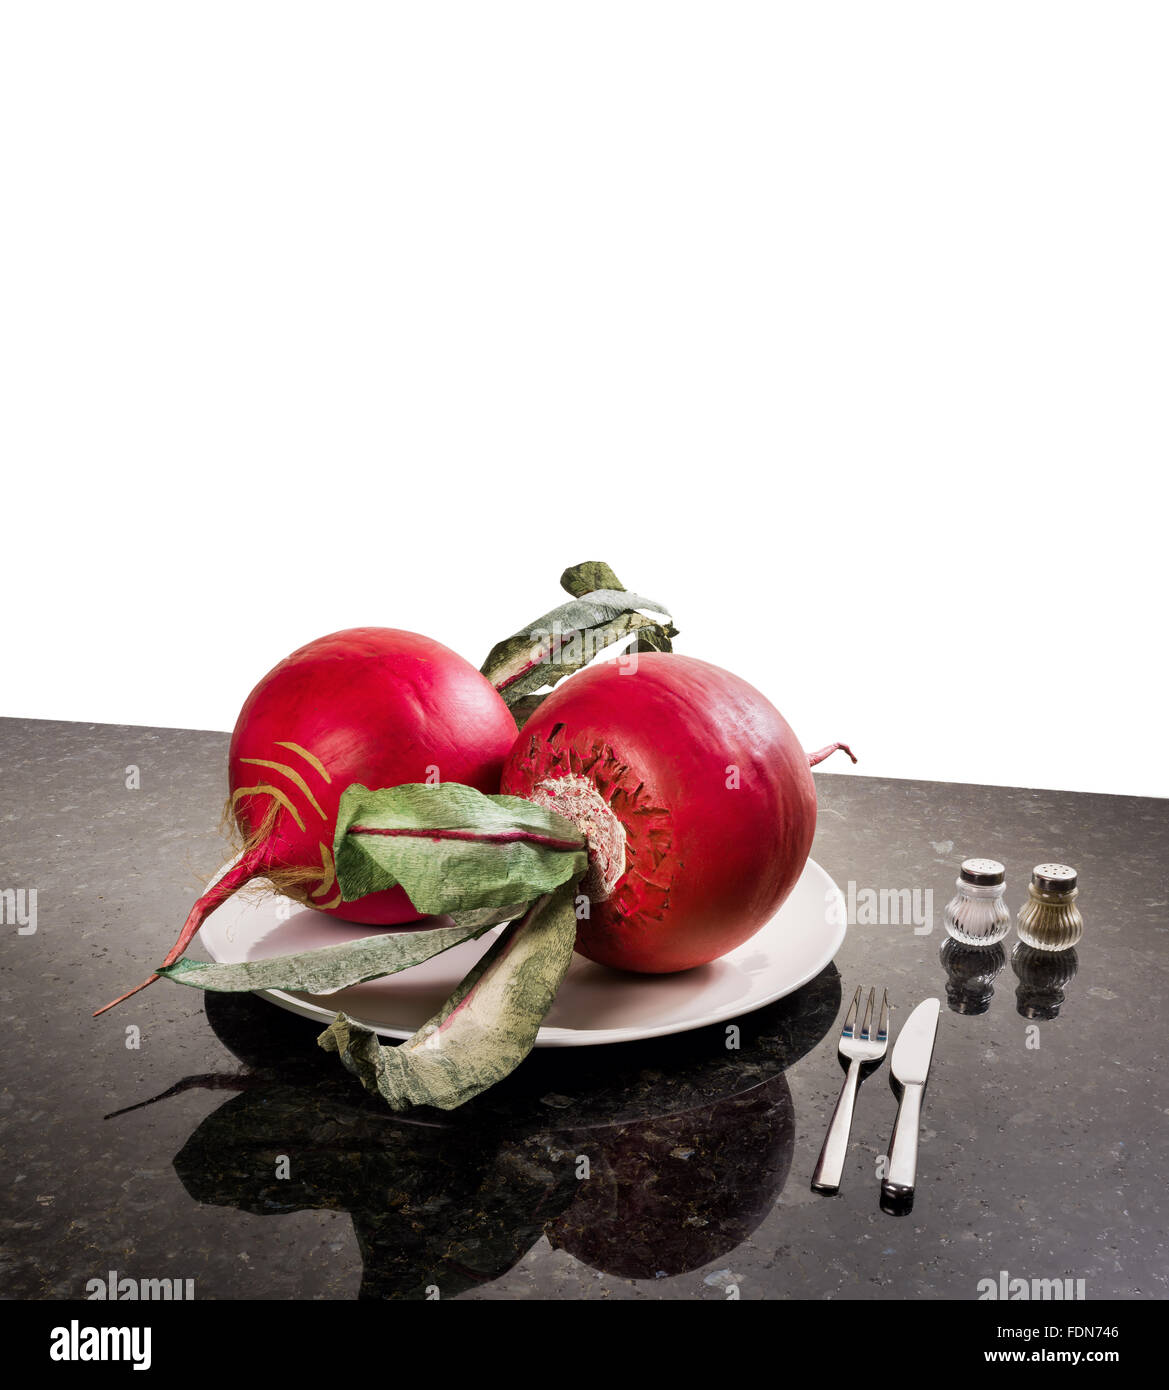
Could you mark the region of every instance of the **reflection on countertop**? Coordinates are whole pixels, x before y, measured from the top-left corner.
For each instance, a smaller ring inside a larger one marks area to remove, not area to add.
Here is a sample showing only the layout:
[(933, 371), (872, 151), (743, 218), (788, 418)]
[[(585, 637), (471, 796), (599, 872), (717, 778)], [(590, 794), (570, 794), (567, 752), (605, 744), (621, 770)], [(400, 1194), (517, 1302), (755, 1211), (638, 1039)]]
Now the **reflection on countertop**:
[[(516, 1076), (460, 1111), (393, 1114), (364, 1093), (314, 1046), (315, 1030), (253, 997), (207, 995), (206, 1016), (216, 1034), (247, 1068), (225, 1081), (237, 1093), (202, 1121), (175, 1158), (175, 1171), (197, 1201), (266, 1216), (322, 1207), (350, 1213), (363, 1261), (362, 1298), (448, 1297), (500, 1277), (542, 1236), (598, 1271), (645, 1279), (695, 1270), (739, 1245), (774, 1207), (791, 1165), (796, 1124), (785, 1069), (825, 1037), (841, 1002), (839, 977), (832, 966), (796, 994), (737, 1022), (738, 1048), (728, 1049), (723, 1026), (656, 1041), (651, 1055), (639, 1044), (535, 1054)], [(215, 1088), (217, 1078), (191, 1077), (176, 1083), (165, 1096), (196, 1086)]]
[(1040, 950), (1020, 941), (1015, 944), (1011, 959), (1012, 967), (1019, 983), (1016, 992), (1018, 1014), (1025, 1018), (1036, 1020), (1053, 1020), (1059, 1016), (1064, 1003), (1067, 988), (1078, 973), (1079, 961), (1075, 947), (1056, 952)]
[(985, 946), (970, 946), (947, 936), (940, 949), (940, 959), (947, 976), (946, 994), (950, 1010), (959, 1014), (976, 1016), (987, 1012), (994, 994), (994, 982), (1005, 964), (1006, 956), (1001, 942)]

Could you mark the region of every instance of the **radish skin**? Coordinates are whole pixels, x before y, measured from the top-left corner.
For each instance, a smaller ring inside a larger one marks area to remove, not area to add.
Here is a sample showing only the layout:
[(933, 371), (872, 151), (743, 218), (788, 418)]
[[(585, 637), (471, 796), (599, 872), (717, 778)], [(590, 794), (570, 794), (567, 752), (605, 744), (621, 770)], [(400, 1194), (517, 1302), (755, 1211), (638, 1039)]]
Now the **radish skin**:
[[(590, 863), (615, 866), (620, 874), (604, 894), (585, 889), (591, 904), (578, 925), (576, 950), (599, 964), (640, 973), (674, 973), (706, 964), (734, 950), (775, 915), (792, 890), (807, 860), (815, 830), (817, 803), (811, 766), (847, 745), (836, 743), (809, 756), (781, 715), (760, 692), (732, 673), (687, 655), (649, 652), (628, 667), (615, 661), (587, 669), (552, 691), (527, 720), (504, 766), (501, 791), (541, 803), (590, 832)], [(594, 804), (586, 826), (581, 780), (591, 785)], [(606, 812), (618, 822), (624, 838), (606, 831)]]
[[(332, 850), (341, 795), (353, 783), (389, 788), (409, 783), (455, 782), (496, 794), (503, 761), (517, 733), (515, 720), (489, 680), (456, 653), (428, 637), (402, 630), (370, 627), (342, 630), (305, 645), (271, 670), (247, 697), (234, 729), (229, 750), (230, 812), (245, 845), (239, 860), (196, 901), (162, 966), (177, 962), (209, 914), (252, 879), (267, 879), (277, 890), (326, 915), (375, 926), (415, 926), (422, 917), (400, 886), (344, 903), (337, 885)], [(98, 1011), (102, 1014), (160, 978), (155, 974)]]

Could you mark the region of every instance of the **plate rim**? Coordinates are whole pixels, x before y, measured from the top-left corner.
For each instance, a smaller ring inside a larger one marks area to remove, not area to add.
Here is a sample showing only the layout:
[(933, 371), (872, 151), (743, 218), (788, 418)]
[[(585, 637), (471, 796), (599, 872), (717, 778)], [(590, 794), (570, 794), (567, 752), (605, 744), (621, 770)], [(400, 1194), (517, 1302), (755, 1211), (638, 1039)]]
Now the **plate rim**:
[[(619, 1028), (580, 1030), (560, 1027), (540, 1027), (535, 1042), (536, 1047), (596, 1046), (638, 1041), (692, 1031), (753, 1012), (795, 992), (816, 977), (835, 956), (847, 934), (847, 915), (844, 894), (829, 873), (814, 859), (809, 856), (793, 889), (810, 873), (821, 876), (826, 892), (826, 907), (829, 892), (834, 896), (836, 913), (825, 912), (825, 925), (831, 924), (834, 930), (826, 932), (822, 950), (817, 952), (817, 963), (803, 975), (767, 992), (744, 1007), (741, 1001), (729, 1001), (692, 1018), (638, 1028)], [(325, 1025), (331, 1023), (337, 1012), (305, 1001), (285, 991), (268, 989), (250, 992), (285, 1010)], [(411, 1036), (415, 1030), (397, 1029), (355, 1018), (356, 1022), (384, 1039), (401, 1041)]]

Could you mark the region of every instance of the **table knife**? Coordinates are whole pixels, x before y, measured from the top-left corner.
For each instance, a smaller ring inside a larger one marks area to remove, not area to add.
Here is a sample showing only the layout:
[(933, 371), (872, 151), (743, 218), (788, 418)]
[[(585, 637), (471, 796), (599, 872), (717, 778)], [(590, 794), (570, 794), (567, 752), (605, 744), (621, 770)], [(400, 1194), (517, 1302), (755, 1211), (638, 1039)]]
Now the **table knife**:
[(892, 1052), (890, 1067), (890, 1084), (900, 1100), (891, 1138), (885, 1174), (881, 1183), (881, 1209), (903, 1215), (912, 1208), (916, 1177), (917, 1149), (923, 1099), (934, 1047), (940, 1011), (940, 1001), (932, 997), (918, 1005), (903, 1025)]

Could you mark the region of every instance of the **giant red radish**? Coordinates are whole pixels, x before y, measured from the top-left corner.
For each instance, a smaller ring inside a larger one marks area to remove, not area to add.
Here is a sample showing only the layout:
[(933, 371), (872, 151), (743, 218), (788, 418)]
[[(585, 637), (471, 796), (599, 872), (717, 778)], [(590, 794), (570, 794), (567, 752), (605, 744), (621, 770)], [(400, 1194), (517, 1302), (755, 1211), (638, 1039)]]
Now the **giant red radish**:
[(605, 965), (642, 973), (673, 973), (710, 962), (740, 945), (773, 916), (786, 899), (808, 859), (816, 823), (816, 791), (809, 767), (843, 744), (807, 755), (776, 708), (746, 681), (704, 661), (672, 653), (647, 653), (632, 661), (605, 662), (572, 678), (547, 697), (525, 725), (505, 764), (500, 790), (553, 809), (586, 832), (591, 850), (590, 911), (577, 928), (577, 951)]
[[(421, 916), (399, 885), (345, 903), (336, 884), (333, 843), (340, 797), (353, 782), (378, 787), (441, 781), (465, 784), (485, 792), (496, 792), (503, 759), (516, 735), (515, 720), (491, 683), (462, 657), (428, 637), (396, 629), (365, 627), (337, 632), (307, 644), (281, 662), (261, 680), (245, 701), (232, 736), (229, 755), (229, 812), (243, 838), (243, 848), (233, 866), (196, 901), (163, 965), (177, 961), (209, 913), (251, 880), (264, 878), (280, 891), (324, 913), (367, 924), (392, 925), (415, 921)], [(110, 1008), (159, 977), (155, 975), (104, 1008)]]

